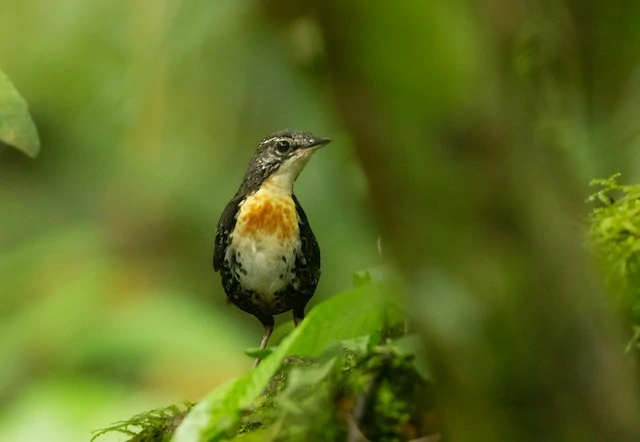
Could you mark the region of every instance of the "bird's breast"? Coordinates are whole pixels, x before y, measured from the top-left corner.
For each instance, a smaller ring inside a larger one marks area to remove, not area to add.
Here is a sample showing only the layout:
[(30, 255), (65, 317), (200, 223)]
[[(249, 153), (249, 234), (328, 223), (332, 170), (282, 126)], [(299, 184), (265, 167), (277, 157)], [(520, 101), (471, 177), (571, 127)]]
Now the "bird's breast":
[(295, 204), (291, 196), (275, 192), (266, 186), (241, 201), (237, 214), (235, 227), (230, 236), (230, 245), (226, 254), (226, 259), (233, 264), (235, 276), (245, 289), (252, 291), (268, 301), (275, 293), (288, 285), (295, 278), (294, 270), (296, 255), (300, 250), (299, 221)]
[(246, 236), (257, 239), (268, 236), (284, 243), (299, 235), (298, 217), (294, 201), (289, 195), (282, 196), (265, 189), (261, 189), (244, 199), (240, 204), (234, 234)]

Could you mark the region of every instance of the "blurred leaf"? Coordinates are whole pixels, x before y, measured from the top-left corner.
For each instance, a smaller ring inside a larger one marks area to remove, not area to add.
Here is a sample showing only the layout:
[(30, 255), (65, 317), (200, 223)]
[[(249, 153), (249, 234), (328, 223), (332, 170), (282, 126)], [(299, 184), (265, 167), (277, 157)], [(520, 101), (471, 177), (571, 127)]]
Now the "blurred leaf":
[(267, 348), (263, 349), (259, 347), (253, 347), (245, 350), (245, 354), (250, 357), (253, 358), (258, 358), (263, 359), (270, 355), (273, 351), (273, 349), (271, 348)]
[(401, 321), (404, 317), (402, 310), (398, 305), (392, 302), (388, 292), (391, 288), (381, 285), (371, 285), (345, 292), (317, 305), (297, 328), (283, 340), (276, 350), (255, 369), (245, 375), (215, 390), (197, 404), (177, 430), (173, 438), (173, 442), (191, 442), (203, 440), (221, 440), (239, 421), (241, 412), (249, 407), (260, 395), (273, 375), (277, 372), (286, 356), (293, 355), (312, 357), (320, 355), (325, 348), (334, 342), (368, 335), (390, 323)]
[(18, 92), (5, 74), (0, 70), (0, 140), (9, 145), (20, 150), (32, 158), (37, 158), (40, 148), (40, 142), (35, 125), (29, 113), (27, 103)]

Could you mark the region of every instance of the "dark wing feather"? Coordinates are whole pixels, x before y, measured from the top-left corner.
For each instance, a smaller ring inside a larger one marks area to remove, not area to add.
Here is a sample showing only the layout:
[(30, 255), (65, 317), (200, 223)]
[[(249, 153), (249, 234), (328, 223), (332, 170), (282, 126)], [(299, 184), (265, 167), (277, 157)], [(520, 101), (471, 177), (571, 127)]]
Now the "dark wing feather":
[(320, 275), (320, 268), (321, 264), (320, 255), (320, 248), (312, 231), (305, 213), (298, 201), (295, 195), (292, 196), (295, 203), (298, 215), (300, 219), (299, 224), (301, 243), (301, 252), (304, 258), (305, 263), (297, 263), (298, 274), (304, 286), (308, 286), (312, 295), (318, 282)]
[(237, 196), (229, 202), (225, 208), (219, 220), (216, 232), (216, 236), (214, 246), (213, 265), (214, 271), (219, 271), (223, 268), (225, 253), (229, 243), (229, 236), (236, 224), (236, 216), (239, 204), (242, 200), (242, 196)]

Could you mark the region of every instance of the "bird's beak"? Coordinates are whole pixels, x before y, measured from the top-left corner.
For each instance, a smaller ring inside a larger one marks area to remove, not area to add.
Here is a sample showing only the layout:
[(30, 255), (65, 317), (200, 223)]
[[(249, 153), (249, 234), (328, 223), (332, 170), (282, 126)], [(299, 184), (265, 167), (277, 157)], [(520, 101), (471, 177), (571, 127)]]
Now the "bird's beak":
[(315, 150), (330, 143), (332, 139), (328, 138), (313, 138), (315, 139), (310, 139), (308, 144), (305, 146), (305, 150), (307, 149), (311, 150)]

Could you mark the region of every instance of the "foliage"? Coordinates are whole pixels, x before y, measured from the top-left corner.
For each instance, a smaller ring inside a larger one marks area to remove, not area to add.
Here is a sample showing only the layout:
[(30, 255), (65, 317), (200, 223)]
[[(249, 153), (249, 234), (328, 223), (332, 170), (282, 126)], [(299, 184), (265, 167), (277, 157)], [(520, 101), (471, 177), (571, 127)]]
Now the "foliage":
[(590, 185), (600, 187), (597, 191), (588, 197), (588, 201), (596, 204), (588, 218), (588, 239), (594, 252), (606, 269), (606, 280), (622, 311), (635, 325), (640, 325), (640, 185), (624, 185), (617, 183), (621, 174), (616, 174), (606, 179), (594, 179)]
[[(228, 440), (247, 441), (251, 440), (272, 441), (345, 440), (351, 435), (378, 441), (402, 441), (414, 439), (435, 432), (432, 423), (433, 400), (428, 381), (416, 371), (414, 354), (409, 354), (392, 345), (374, 345), (374, 339), (368, 338), (355, 341), (345, 341), (319, 358), (311, 359), (292, 358), (284, 360), (278, 372), (249, 407), (241, 411), (240, 420), (227, 435), (215, 437), (177, 435), (173, 441), (190, 440), (197, 441)], [(164, 410), (152, 410), (98, 432), (95, 437), (115, 430), (132, 436), (129, 442), (164, 442), (187, 411), (170, 407)], [(130, 427), (142, 428), (139, 432), (131, 431)]]
[(334, 357), (327, 361), (317, 363), (310, 367), (296, 367), (290, 371), (284, 390), (271, 399), (275, 404), (266, 418), (270, 425), (265, 430), (267, 437), (263, 440), (283, 441), (330, 440), (347, 440), (349, 435), (365, 435), (369, 440), (384, 441), (405, 441), (427, 434), (426, 416), (432, 405), (426, 381), (416, 372), (413, 355), (405, 355), (388, 346), (370, 345), (359, 351), (345, 349), (341, 357)]
[(284, 360), (289, 356), (304, 357), (316, 357), (322, 354), (328, 346), (341, 340), (354, 338), (374, 333), (388, 323), (394, 324), (402, 320), (401, 310), (385, 292), (385, 286), (377, 285), (368, 285), (338, 295), (316, 306), (299, 326), (281, 342), (277, 349), (254, 370), (214, 391), (197, 404), (192, 412), (176, 432), (175, 442), (182, 442), (204, 440), (221, 440), (233, 431), (240, 419), (242, 412), (254, 403), (271, 379), (281, 367)]
[[(395, 338), (404, 333), (404, 327), (392, 327), (403, 322), (404, 314), (390, 294), (398, 291), (388, 284), (372, 282), (369, 272), (367, 277), (360, 277), (358, 287), (338, 295), (314, 308), (300, 326), (294, 330), (253, 370), (241, 377), (215, 390), (198, 403), (178, 428), (172, 440), (176, 442), (230, 440), (245, 440), (258, 434), (264, 440), (343, 440), (349, 432), (362, 431), (377, 440), (390, 441), (416, 437), (426, 428), (423, 424), (427, 404), (426, 381), (414, 364), (415, 350), (402, 339), (395, 345)], [(141, 416), (145, 419), (144, 432), (165, 435), (166, 422), (175, 415), (153, 411), (101, 431), (98, 436), (110, 431), (129, 431), (130, 426), (140, 426)], [(143, 432), (138, 432), (131, 441), (138, 439)]]
[(0, 70), (0, 141), (21, 151), (33, 158), (37, 157), (40, 149), (40, 142), (35, 125), (29, 113), (27, 104), (4, 73)]

